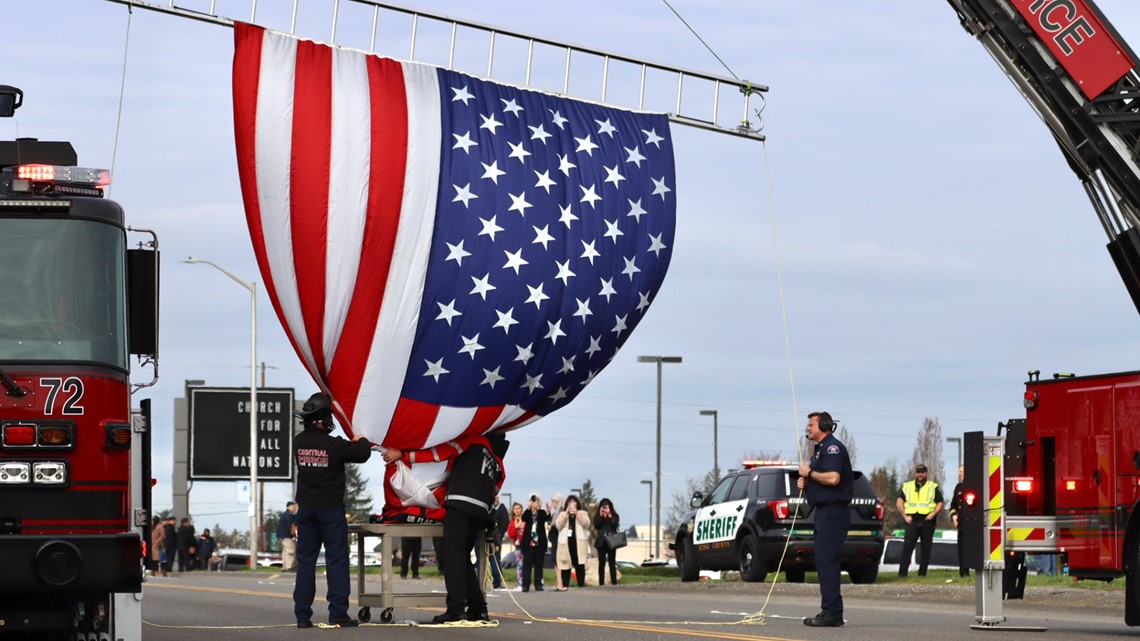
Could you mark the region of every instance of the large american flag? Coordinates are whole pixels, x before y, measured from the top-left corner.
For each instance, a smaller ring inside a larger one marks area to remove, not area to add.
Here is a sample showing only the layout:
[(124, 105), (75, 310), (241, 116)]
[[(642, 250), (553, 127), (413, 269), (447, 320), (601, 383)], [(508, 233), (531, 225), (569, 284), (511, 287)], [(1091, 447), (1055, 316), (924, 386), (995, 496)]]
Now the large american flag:
[(329, 47), (238, 23), (233, 77), (236, 143), (245, 208), (257, 259), (273, 305), (298, 354), (321, 388), (332, 395), (346, 430), (399, 450), (430, 447), (462, 435), (514, 428), (568, 404), (610, 361), (641, 320), (660, 289), (673, 249), (676, 197), (671, 136), (666, 116), (620, 110), (486, 81), (439, 68)]

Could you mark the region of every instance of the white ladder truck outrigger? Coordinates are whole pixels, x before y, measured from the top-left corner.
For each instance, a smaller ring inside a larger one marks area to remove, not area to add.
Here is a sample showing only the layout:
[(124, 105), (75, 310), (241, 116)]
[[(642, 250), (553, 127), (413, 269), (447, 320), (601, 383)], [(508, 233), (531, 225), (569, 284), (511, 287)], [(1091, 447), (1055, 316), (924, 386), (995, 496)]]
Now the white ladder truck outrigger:
[[(1086, 376), (1059, 374), (1043, 381), (1036, 370), (1030, 372), (1023, 399), (1026, 416), (999, 425), (996, 437), (974, 432), (965, 434), (966, 504), (961, 513), (961, 538), (970, 566), (977, 571), (976, 628), (993, 629), (1005, 621), (1001, 608), (1003, 598), (1023, 598), (1026, 572), (1025, 553), (1058, 554), (1074, 578), (1100, 580), (1126, 579), (1126, 625), (1140, 626), (1140, 440), (1140, 372)], [(949, 0), (965, 29), (979, 40), (1048, 127), (1087, 194), (1108, 237), (1107, 249), (1136, 307), (1140, 310), (1140, 109), (1140, 81), (1133, 52), (1092, 0)]]

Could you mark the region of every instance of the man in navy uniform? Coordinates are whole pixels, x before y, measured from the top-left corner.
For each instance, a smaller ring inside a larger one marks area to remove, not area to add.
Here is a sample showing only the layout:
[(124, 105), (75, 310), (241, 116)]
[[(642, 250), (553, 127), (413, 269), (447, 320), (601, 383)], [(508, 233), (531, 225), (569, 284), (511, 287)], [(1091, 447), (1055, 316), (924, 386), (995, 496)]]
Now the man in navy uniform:
[(844, 625), (842, 600), (840, 588), (841, 572), (839, 555), (851, 524), (850, 504), (853, 493), (853, 473), (849, 456), (844, 444), (833, 435), (836, 424), (828, 412), (815, 412), (808, 415), (809, 421), (806, 431), (807, 438), (815, 443), (814, 449), (810, 462), (800, 463), (797, 487), (805, 491), (807, 501), (814, 509), (815, 563), (819, 579), (821, 596), (821, 612), (816, 616), (804, 619), (804, 625), (816, 627), (838, 627)]
[(351, 441), (330, 435), (334, 427), (331, 399), (324, 394), (318, 393), (311, 396), (295, 414), (301, 417), (305, 430), (294, 439), (294, 454), (297, 465), (297, 501), (300, 505), (297, 514), (297, 573), (293, 597), (298, 628), (311, 628), (312, 606), (315, 596), (315, 568), (321, 545), (325, 547), (328, 614), (330, 624), (341, 627), (355, 627), (359, 623), (348, 615), (350, 588), (347, 521), (345, 510), (345, 463), (365, 463), (371, 456), (370, 443), (360, 434)]

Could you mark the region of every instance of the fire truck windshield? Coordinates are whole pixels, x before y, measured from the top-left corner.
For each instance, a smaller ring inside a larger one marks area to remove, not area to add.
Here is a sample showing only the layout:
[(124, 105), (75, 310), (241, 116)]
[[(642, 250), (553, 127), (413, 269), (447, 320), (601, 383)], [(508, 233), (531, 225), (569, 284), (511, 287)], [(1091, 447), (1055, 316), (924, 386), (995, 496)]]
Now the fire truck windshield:
[(51, 218), (0, 218), (0, 361), (92, 361), (123, 369), (128, 369), (125, 292), (125, 233), (115, 225), (86, 220)]

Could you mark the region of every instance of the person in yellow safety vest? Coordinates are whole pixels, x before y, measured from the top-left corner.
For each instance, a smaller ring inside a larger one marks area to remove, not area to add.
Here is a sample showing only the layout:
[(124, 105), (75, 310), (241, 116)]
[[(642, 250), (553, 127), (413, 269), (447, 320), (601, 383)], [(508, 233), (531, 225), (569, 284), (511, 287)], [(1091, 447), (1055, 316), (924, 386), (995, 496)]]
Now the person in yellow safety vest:
[(906, 524), (903, 551), (898, 573), (899, 577), (907, 577), (912, 554), (917, 541), (922, 540), (918, 556), (919, 576), (926, 576), (932, 547), (937, 515), (941, 512), (944, 506), (944, 500), (940, 488), (937, 483), (927, 480), (928, 468), (920, 463), (915, 469), (915, 479), (904, 483), (896, 502), (897, 508), (904, 517)]

